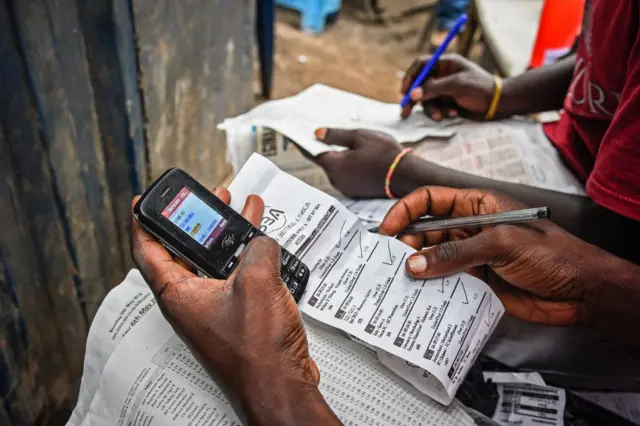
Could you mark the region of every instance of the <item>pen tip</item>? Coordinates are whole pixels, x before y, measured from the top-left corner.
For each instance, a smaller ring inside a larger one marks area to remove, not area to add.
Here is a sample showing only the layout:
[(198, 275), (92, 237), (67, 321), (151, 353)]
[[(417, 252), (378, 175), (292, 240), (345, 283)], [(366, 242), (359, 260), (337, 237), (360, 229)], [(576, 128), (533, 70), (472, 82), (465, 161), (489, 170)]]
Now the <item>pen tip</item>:
[(550, 208), (547, 207), (542, 209), (538, 212), (538, 218), (543, 219), (550, 219), (551, 215), (551, 211)]

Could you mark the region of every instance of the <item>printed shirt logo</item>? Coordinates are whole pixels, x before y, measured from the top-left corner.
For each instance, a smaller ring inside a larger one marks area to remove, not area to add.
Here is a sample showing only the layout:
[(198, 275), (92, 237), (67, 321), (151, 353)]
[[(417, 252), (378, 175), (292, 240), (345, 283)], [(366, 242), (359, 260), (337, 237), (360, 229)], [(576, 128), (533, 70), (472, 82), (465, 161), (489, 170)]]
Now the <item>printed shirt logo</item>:
[(601, 12), (596, 8), (604, 6), (599, 3), (595, 5), (590, 0), (586, 6), (580, 45), (577, 54), (573, 78), (565, 102), (565, 109), (581, 115), (594, 118), (611, 119), (614, 115), (620, 101), (621, 93), (603, 85), (601, 81), (596, 81), (591, 72), (591, 63), (593, 59), (592, 32), (593, 14)]

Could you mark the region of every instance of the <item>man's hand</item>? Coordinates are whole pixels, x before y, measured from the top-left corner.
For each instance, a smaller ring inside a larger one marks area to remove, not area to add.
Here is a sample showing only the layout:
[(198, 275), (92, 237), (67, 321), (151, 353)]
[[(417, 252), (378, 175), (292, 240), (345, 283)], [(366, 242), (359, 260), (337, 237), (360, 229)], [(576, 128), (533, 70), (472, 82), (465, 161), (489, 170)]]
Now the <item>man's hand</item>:
[[(318, 391), (319, 372), (309, 353), (305, 331), (296, 304), (280, 277), (280, 247), (272, 240), (265, 237), (256, 239), (243, 251), (239, 265), (228, 280), (201, 278), (177, 260), (133, 219), (132, 224), (132, 252), (135, 263), (153, 291), (166, 318), (189, 345), (205, 367), (225, 389), (229, 397), (250, 424), (297, 424), (310, 414), (300, 413), (302, 407), (320, 418), (333, 416)], [(264, 208), (263, 200), (256, 196), (250, 196), (241, 214), (255, 226), (259, 226)], [(228, 203), (231, 197), (227, 189), (218, 189), (215, 193), (220, 199)], [(309, 407), (309, 402), (323, 414)]]
[[(478, 65), (457, 54), (442, 56), (427, 79), (421, 87), (414, 90), (411, 94), (412, 103), (404, 108), (401, 115), (404, 119), (409, 116), (416, 102), (421, 102), (427, 115), (434, 120), (438, 121), (447, 117), (455, 117), (459, 115), (473, 119), (482, 119), (488, 110), (493, 96), (494, 84), (493, 76)], [(406, 72), (401, 89), (401, 95), (406, 94), (410, 90), (411, 86), (430, 58), (428, 55), (416, 59)]]
[(384, 187), (386, 175), (390, 166), (398, 154), (402, 151), (402, 147), (390, 136), (383, 133), (364, 130), (318, 129), (315, 136), (326, 144), (346, 147), (350, 150), (339, 152), (327, 152), (313, 159), (324, 169), (332, 185), (339, 190), (346, 196), (356, 198), (375, 198), (386, 197)]
[[(406, 265), (408, 272), (417, 278), (434, 278), (448, 275), (464, 270), (488, 282), (502, 301), (508, 313), (525, 321), (553, 325), (583, 324), (589, 320), (590, 309), (597, 291), (598, 274), (587, 265), (611, 255), (578, 239), (547, 219), (526, 224), (440, 231), (402, 237), (403, 241), (417, 249), (429, 247), (408, 258)], [(475, 190), (460, 190), (438, 187), (423, 187), (404, 198), (389, 211), (380, 229), (385, 235), (396, 235), (409, 224), (426, 215), (441, 217), (462, 217), (497, 213), (524, 208), (522, 204), (499, 194)]]

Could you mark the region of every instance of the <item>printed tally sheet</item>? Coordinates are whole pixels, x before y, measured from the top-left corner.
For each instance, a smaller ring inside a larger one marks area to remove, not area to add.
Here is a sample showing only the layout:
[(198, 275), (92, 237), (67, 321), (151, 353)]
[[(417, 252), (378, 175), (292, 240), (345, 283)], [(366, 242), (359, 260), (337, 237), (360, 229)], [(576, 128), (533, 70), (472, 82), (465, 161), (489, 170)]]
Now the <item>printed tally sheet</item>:
[(356, 216), (335, 199), (283, 172), (265, 158), (254, 153), (230, 186), (233, 208), (240, 211), (248, 194), (258, 194), (264, 199), (266, 207), (261, 229), (302, 260), (312, 272), (300, 309), (303, 313), (321, 322), (342, 330), (376, 349), (381, 361), (402, 377), (433, 398), (444, 404), (450, 403), (463, 379), (504, 312), (504, 308), (492, 290), (482, 281), (464, 273), (435, 280), (414, 280), (405, 273), (405, 261), (415, 250), (395, 239), (367, 232)]

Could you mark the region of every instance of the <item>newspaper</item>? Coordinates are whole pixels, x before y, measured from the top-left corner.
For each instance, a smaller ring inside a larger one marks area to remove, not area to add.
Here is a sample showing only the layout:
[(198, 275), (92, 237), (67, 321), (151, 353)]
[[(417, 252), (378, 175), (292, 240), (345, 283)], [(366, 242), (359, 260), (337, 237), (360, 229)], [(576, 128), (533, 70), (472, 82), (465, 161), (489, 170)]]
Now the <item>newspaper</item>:
[[(585, 195), (584, 187), (566, 167), (558, 152), (544, 134), (540, 125), (523, 119), (510, 119), (495, 123), (459, 123), (450, 127), (456, 131), (455, 136), (449, 139), (428, 138), (412, 144), (415, 153), (427, 160), (446, 167), (496, 180), (524, 184), (574, 194)], [(242, 126), (227, 126), (227, 133), (229, 155), (236, 174), (252, 153), (256, 152), (268, 158), (284, 171), (329, 194), (339, 196), (338, 191), (332, 187), (324, 171), (304, 156), (297, 147), (295, 141), (270, 128), (259, 126), (252, 126), (246, 135), (241, 130)]]
[(500, 181), (524, 184), (568, 193), (584, 195), (584, 187), (565, 166), (558, 152), (546, 138), (540, 125), (520, 119), (511, 119), (496, 123), (466, 123), (455, 126), (457, 134), (450, 140), (445, 142), (432, 140), (417, 144), (414, 148), (414, 152), (427, 160), (446, 167)]
[(300, 303), (300, 310), (316, 320), (342, 330), (371, 345), (427, 371), (435, 379), (426, 386), (421, 372), (416, 379), (424, 392), (441, 403), (450, 404), (463, 379), (504, 312), (501, 302), (485, 283), (467, 274), (459, 274), (436, 280), (415, 280), (405, 273), (405, 260), (416, 251), (396, 239), (367, 232), (356, 216), (332, 197), (283, 172), (265, 158), (254, 153), (230, 186), (233, 208), (239, 212), (249, 194), (258, 194), (264, 199), (266, 208), (261, 229), (309, 266), (311, 275), (306, 292)]
[[(238, 418), (219, 387), (206, 373), (163, 317), (139, 271), (132, 270), (121, 285), (110, 292), (98, 312), (89, 332), (84, 369), (78, 403), (68, 423), (72, 426), (95, 426), (110, 425), (153, 426), (240, 425)], [(320, 390), (330, 407), (345, 424), (360, 425), (382, 424), (403, 426), (417, 425), (470, 426), (474, 423), (457, 402), (445, 407), (421, 394), (380, 365), (373, 353), (336, 332), (324, 328), (311, 320), (306, 320), (305, 324), (311, 353), (321, 372)]]

